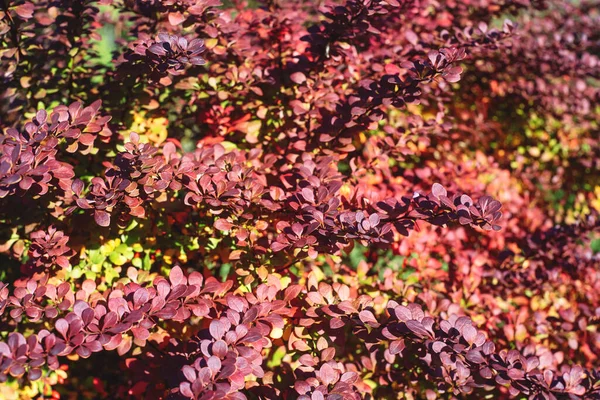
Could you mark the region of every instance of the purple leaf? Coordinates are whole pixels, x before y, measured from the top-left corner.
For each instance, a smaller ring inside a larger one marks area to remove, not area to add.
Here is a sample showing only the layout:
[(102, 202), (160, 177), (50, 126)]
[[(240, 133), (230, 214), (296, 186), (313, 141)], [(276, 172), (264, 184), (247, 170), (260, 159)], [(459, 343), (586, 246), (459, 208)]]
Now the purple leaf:
[(96, 210), (94, 214), (94, 218), (97, 224), (103, 227), (108, 227), (110, 224), (110, 215), (108, 212), (101, 210)]

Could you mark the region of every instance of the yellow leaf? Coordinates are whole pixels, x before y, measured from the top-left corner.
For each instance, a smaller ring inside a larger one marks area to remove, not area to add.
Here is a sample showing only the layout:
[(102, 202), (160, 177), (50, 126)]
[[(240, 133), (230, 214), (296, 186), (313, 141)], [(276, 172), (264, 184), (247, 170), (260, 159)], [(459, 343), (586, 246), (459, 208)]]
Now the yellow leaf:
[(246, 138), (245, 136), (247, 142), (253, 144), (258, 142), (258, 135), (260, 131), (262, 124), (261, 120), (254, 120), (246, 123), (242, 125), (240, 130), (246, 134)]
[(261, 280), (266, 280), (268, 273), (268, 271), (265, 266), (260, 266), (256, 271), (258, 275)]
[(282, 337), (283, 335), (283, 330), (280, 328), (276, 328), (278, 327), (274, 328), (273, 328), (270, 334), (270, 337), (273, 339), (278, 339)]

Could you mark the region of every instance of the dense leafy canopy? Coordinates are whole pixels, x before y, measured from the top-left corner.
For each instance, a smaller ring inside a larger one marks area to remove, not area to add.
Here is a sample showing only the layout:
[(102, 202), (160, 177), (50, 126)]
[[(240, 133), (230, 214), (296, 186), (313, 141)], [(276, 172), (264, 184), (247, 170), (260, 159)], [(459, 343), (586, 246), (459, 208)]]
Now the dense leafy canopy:
[(285, 399), (301, 400), (459, 398), (600, 399), (600, 84), (600, 5), (594, 1), (466, 0), (227, 1), (211, 0), (3, 0), (0, 11), (0, 398)]

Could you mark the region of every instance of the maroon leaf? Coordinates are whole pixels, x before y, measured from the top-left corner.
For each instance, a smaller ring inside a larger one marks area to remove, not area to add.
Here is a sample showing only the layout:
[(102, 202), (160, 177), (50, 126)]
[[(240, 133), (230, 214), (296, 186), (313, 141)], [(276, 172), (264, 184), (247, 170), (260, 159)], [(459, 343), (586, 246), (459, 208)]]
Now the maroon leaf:
[(97, 224), (103, 227), (108, 227), (110, 224), (110, 215), (108, 212), (101, 210), (96, 210), (94, 214), (94, 218)]

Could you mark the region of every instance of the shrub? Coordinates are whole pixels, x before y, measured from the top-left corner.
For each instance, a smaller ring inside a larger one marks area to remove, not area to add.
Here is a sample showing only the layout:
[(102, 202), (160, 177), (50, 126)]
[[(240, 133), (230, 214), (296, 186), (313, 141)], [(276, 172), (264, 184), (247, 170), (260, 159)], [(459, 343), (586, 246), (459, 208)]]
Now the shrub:
[(5, 1), (0, 12), (1, 114), (0, 159), (0, 278), (0, 393), (5, 398), (285, 399), (484, 398), (600, 398), (600, 331), (600, 225), (599, 66), (598, 8), (591, 2), (507, 0), (472, 1), (350, 0), (343, 2), (178, 0), (26, 1)]

